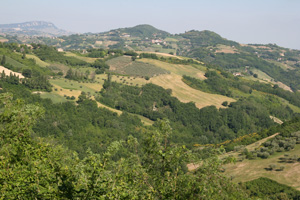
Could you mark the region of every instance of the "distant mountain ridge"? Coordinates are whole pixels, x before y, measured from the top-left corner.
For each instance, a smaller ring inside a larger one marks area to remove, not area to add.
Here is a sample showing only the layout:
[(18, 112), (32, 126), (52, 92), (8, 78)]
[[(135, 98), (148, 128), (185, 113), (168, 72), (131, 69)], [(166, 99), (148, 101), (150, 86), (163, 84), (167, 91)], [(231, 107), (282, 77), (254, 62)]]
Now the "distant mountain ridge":
[(71, 32), (67, 31), (57, 28), (54, 24), (50, 22), (40, 21), (31, 21), (29, 22), (18, 23), (6, 24), (0, 24), (0, 32), (12, 35), (18, 35), (37, 36), (57, 36), (68, 35), (72, 34)]

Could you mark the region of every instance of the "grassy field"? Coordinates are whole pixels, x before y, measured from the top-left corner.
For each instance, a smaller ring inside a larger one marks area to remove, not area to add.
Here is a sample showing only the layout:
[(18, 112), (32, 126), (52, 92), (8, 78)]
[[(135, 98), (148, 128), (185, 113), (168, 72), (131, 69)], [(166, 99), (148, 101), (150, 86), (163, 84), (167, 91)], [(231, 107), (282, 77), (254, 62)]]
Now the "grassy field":
[(74, 57), (89, 63), (93, 63), (94, 61), (98, 59), (99, 58), (92, 58), (88, 57), (80, 56), (74, 53), (70, 52), (65, 52), (64, 56), (65, 54), (65, 56)]
[(26, 57), (29, 58), (34, 59), (36, 62), (36, 64), (42, 67), (46, 67), (50, 65), (50, 64), (41, 60), (41, 59), (34, 55), (30, 54), (26, 54)]
[(46, 98), (51, 99), (53, 103), (60, 103), (65, 102), (68, 100), (62, 96), (58, 94), (45, 92), (43, 92), (40, 94), (41, 98), (45, 98), (46, 100)]
[[(128, 85), (136, 86), (140, 86), (139, 87), (148, 83), (150, 83), (150, 80), (146, 80), (145, 78), (129, 76), (115, 75), (112, 76), (112, 81), (116, 81), (116, 82)], [(107, 76), (105, 75), (106, 76), (100, 75), (96, 75), (96, 77), (105, 78), (105, 80)]]
[(275, 82), (272, 77), (271, 77), (265, 73), (260, 70), (256, 69), (252, 69), (250, 70), (254, 72), (253, 73), (258, 75), (258, 78), (254, 78), (253, 76), (246, 76), (245, 78), (249, 80), (255, 81), (260, 80), (262, 82), (274, 84), (276, 84), (280, 87), (284, 89), (292, 92), (291, 88), (284, 84), (280, 82)]
[(52, 79), (51, 78), (50, 83), (55, 86), (53, 87), (57, 86), (65, 90), (71, 90), (75, 92), (79, 91), (80, 92), (79, 94), (83, 91), (92, 95), (94, 95), (96, 91), (100, 91), (102, 89), (102, 85), (98, 83), (86, 83), (70, 80), (62, 78), (60, 79)]
[[(233, 178), (233, 181), (238, 182), (244, 182), (256, 179), (260, 177), (266, 177), (274, 180), (280, 183), (288, 185), (300, 190), (300, 162), (292, 163), (281, 163), (279, 159), (284, 157), (285, 153), (291, 157), (295, 155), (300, 155), (300, 145), (298, 144), (294, 149), (288, 152), (283, 152), (277, 153), (273, 155), (267, 159), (245, 160), (241, 162), (237, 162), (236, 164), (229, 164), (224, 166), (226, 175)], [(272, 164), (275, 164), (278, 168), (283, 165), (285, 170), (281, 171), (272, 170), (272, 171), (266, 169)], [(258, 144), (252, 144), (256, 146)], [(254, 149), (251, 147), (248, 149)], [(257, 143), (262, 143), (261, 141)]]
[(236, 101), (233, 99), (225, 96), (214, 94), (206, 93), (192, 88), (187, 85), (181, 80), (182, 76), (172, 73), (171, 74), (163, 75), (158, 76), (150, 79), (151, 82), (160, 86), (166, 89), (172, 89), (172, 96), (174, 96), (178, 98), (181, 102), (195, 102), (195, 103), (198, 108), (201, 108), (212, 105), (216, 106), (217, 108), (222, 107), (224, 106), (220, 105), (225, 101), (231, 102)]
[(49, 68), (51, 71), (56, 72), (56, 73), (61, 71), (65, 75), (70, 68), (67, 66), (63, 64), (53, 63), (52, 63), (48, 66), (46, 67)]

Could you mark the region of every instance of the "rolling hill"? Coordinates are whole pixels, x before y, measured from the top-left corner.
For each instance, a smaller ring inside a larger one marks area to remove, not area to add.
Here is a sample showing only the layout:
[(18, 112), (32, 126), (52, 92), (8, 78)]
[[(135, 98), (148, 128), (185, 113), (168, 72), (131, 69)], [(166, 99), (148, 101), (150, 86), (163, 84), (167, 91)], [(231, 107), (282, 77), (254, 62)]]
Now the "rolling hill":
[[(27, 102), (40, 104), (45, 110), (45, 117), (41, 118), (34, 128), (36, 136), (48, 139), (53, 138), (59, 143), (78, 153), (81, 158), (86, 157), (88, 148), (97, 153), (104, 152), (110, 142), (121, 139), (127, 142), (127, 136), (132, 135), (139, 140), (144, 137), (144, 133), (157, 127), (161, 119), (168, 118), (173, 133), (170, 142), (199, 153), (198, 156), (205, 156), (207, 152), (201, 152), (203, 146), (237, 141), (251, 133), (262, 139), (249, 146), (251, 139), (244, 144), (249, 151), (255, 150), (255, 154), (264, 153), (259, 149), (267, 149), (263, 145), (268, 136), (265, 131), (278, 128), (273, 119), (284, 122), (297, 118), (300, 112), (300, 94), (298, 90), (299, 62), (299, 51), (271, 45), (240, 44), (226, 39), (211, 31), (190, 31), (183, 34), (173, 35), (148, 25), (142, 25), (131, 28), (118, 29), (103, 33), (74, 35), (55, 38), (39, 38), (43, 43), (56, 44), (52, 46), (37, 44), (32, 45), (5, 43), (0, 43), (0, 61), (6, 69), (24, 74), (24, 82), (2, 73), (0, 78), (1, 93), (10, 92)], [(290, 158), (299, 154), (299, 143), (291, 151), (274, 153), (267, 159), (244, 160), (235, 164), (227, 165), (225, 173), (236, 182), (246, 182), (264, 176), (299, 189), (299, 175), (298, 171), (299, 163), (279, 163), (277, 169), (284, 165), (285, 170), (265, 170), (270, 164), (277, 163), (287, 153)], [(235, 144), (226, 148), (230, 150), (237, 149), (241, 144)], [(234, 152), (239, 160), (244, 152)], [(26, 25), (21, 29), (27, 31)]]

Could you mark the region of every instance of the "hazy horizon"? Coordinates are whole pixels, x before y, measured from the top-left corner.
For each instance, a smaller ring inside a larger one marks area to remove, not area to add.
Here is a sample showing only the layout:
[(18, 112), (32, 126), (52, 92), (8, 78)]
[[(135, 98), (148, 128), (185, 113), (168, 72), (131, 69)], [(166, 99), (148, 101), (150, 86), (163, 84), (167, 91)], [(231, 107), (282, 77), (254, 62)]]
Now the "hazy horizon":
[(278, 45), (294, 49), (300, 49), (300, 13), (298, 10), (300, 7), (300, 1), (294, 0), (265, 0), (261, 1), (255, 0), (249, 1), (227, 0), (217, 0), (207, 1), (197, 0), (175, 1), (168, 0), (162, 1), (154, 0), (150, 2), (142, 2), (135, 0), (122, 1), (118, 0), (113, 1), (81, 0), (56, 0), (48, 1), (30, 0), (26, 1), (16, 0), (11, 0), (2, 3), (3, 10), (0, 14), (0, 24), (20, 23), (30, 21), (45, 21), (54, 23), (58, 28), (79, 33), (86, 33), (88, 32), (97, 33), (119, 28), (132, 27), (141, 24), (148, 24), (173, 34), (178, 33), (183, 33), (190, 30), (208, 30), (213, 31), (221, 35), (222, 37), (242, 43), (253, 43), (262, 44), (275, 43)]

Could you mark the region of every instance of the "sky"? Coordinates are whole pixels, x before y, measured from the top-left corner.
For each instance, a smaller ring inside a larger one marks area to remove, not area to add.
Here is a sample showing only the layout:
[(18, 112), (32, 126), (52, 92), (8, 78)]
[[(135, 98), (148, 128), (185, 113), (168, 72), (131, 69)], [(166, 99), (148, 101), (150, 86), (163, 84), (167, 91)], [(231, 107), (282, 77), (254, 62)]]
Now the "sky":
[(107, 31), (118, 28), (131, 27), (140, 24), (149, 24), (159, 29), (172, 33), (183, 33), (190, 30), (208, 30), (213, 31), (228, 39), (243, 43), (250, 43), (263, 44), (274, 43), (281, 46), (300, 50), (300, 0), (179, 0), (153, 0), (149, 1), (133, 0), (24, 0), (2, 0), (1, 5), (0, 20), (0, 24), (17, 23), (31, 21), (46, 21), (54, 23), (57, 27), (69, 31), (81, 33), (92, 32), (94, 33)]

